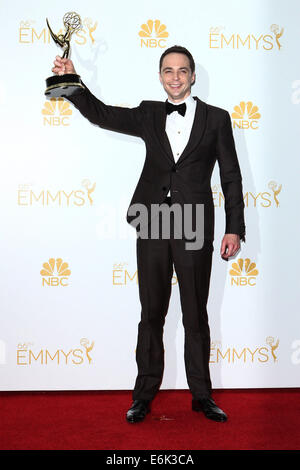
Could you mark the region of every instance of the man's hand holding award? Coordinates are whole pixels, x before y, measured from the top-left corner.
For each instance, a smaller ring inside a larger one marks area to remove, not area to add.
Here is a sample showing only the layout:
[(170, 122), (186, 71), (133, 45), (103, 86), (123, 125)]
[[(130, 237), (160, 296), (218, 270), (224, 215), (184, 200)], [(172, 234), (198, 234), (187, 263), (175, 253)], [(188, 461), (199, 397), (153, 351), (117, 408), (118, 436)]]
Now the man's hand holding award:
[(46, 86), (45, 95), (49, 98), (67, 97), (79, 88), (83, 88), (79, 74), (77, 75), (72, 62), (69, 58), (70, 52), (70, 42), (72, 34), (82, 28), (82, 24), (80, 16), (74, 12), (69, 12), (64, 15), (63, 20), (65, 28), (65, 34), (56, 35), (52, 30), (47, 19), (47, 24), (52, 38), (57, 45), (64, 49), (62, 57), (57, 56), (54, 63), (55, 67), (51, 70), (57, 74), (46, 79)]

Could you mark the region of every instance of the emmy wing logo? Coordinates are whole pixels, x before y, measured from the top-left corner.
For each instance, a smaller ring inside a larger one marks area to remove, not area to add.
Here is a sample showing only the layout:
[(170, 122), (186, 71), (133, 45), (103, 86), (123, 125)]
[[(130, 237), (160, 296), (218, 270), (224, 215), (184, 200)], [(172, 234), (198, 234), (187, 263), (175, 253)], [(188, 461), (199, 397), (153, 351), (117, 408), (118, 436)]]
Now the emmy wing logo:
[(81, 346), (83, 346), (85, 350), (85, 354), (88, 360), (88, 363), (91, 364), (92, 362), (92, 357), (90, 356), (90, 352), (91, 352), (94, 346), (94, 342), (93, 340), (90, 345), (90, 341), (86, 338), (82, 338), (80, 341)]
[(18, 344), (17, 349), (17, 365), (22, 367), (27, 366), (53, 366), (51, 365), (60, 366), (68, 366), (91, 365), (93, 364), (93, 360), (90, 354), (94, 347), (94, 341), (90, 341), (86, 338), (82, 338), (80, 341), (80, 346), (75, 344), (75, 347), (66, 347), (62, 346), (49, 350), (48, 347), (42, 347), (36, 346), (31, 342), (23, 342)]
[(141, 25), (141, 30), (139, 31), (139, 35), (141, 38), (140, 43), (141, 47), (153, 48), (157, 47), (164, 48), (166, 47), (166, 38), (168, 38), (169, 34), (166, 30), (166, 25), (161, 23), (160, 20), (148, 20), (147, 23)]
[(93, 34), (95, 31), (98, 25), (98, 22), (92, 22), (94, 21), (90, 18), (85, 18), (83, 21), (83, 25), (87, 27), (89, 36), (92, 43), (93, 45), (95, 42), (95, 38), (94, 40)]
[(277, 349), (279, 345), (279, 340), (278, 338), (275, 344), (275, 338), (270, 336), (266, 338), (266, 343), (270, 346), (272, 357), (274, 361), (274, 363), (278, 361), (278, 358), (275, 352)]
[(132, 273), (128, 271), (128, 270), (125, 266), (129, 264), (126, 262), (121, 262), (119, 263), (114, 263), (113, 267), (112, 278), (112, 283), (114, 286), (117, 285), (127, 285), (128, 283), (135, 282), (135, 284), (138, 284), (138, 274), (136, 269), (133, 273)]
[(43, 121), (44, 126), (70, 126), (70, 116), (72, 115), (72, 111), (69, 103), (62, 98), (52, 98), (45, 102), (42, 111), (42, 115), (44, 116)]
[(61, 258), (51, 258), (43, 264), (43, 268), (40, 272), (42, 279), (42, 286), (48, 285), (49, 286), (64, 286), (62, 287), (68, 286), (68, 279), (71, 273), (68, 263), (64, 262)]
[(256, 268), (256, 263), (247, 258), (244, 260), (241, 258), (236, 261), (232, 263), (232, 268), (229, 272), (231, 276), (231, 285), (244, 286), (248, 285), (252, 286), (256, 285), (256, 277), (259, 272)]
[(259, 108), (250, 101), (246, 102), (242, 100), (238, 105), (234, 107), (234, 112), (232, 112), (231, 116), (233, 119), (233, 128), (237, 127), (241, 129), (258, 129), (258, 121), (261, 117), (261, 115), (258, 111)]
[[(51, 35), (49, 30), (47, 26), (44, 21), (37, 23), (34, 19), (29, 19), (20, 21), (18, 31), (18, 42), (25, 45), (34, 44), (50, 44), (51, 40)], [(74, 41), (78, 46), (84, 45), (89, 43), (93, 45), (95, 42), (94, 32), (95, 32), (98, 26), (98, 22), (91, 18), (87, 17), (83, 19), (83, 25), (82, 29), (74, 33)], [(63, 29), (61, 28), (57, 34), (63, 34)]]
[(268, 336), (265, 341), (266, 344), (250, 345), (222, 345), (221, 341), (211, 341), (210, 360), (210, 364), (226, 363), (231, 364), (240, 363), (238, 364), (246, 363), (250, 364), (259, 363), (263, 364), (278, 363), (278, 355), (279, 339), (275, 340), (273, 336)]
[(92, 206), (94, 202), (93, 196), (96, 186), (96, 182), (92, 183), (89, 179), (84, 179), (80, 185), (85, 189), (73, 188), (66, 188), (53, 190), (53, 188), (37, 187), (32, 187), (32, 184), (20, 184), (17, 193), (17, 202), (19, 206), (61, 207), (82, 207), (88, 205)]
[(280, 204), (277, 196), (278, 196), (281, 191), (282, 187), (282, 184), (276, 184), (278, 183), (274, 181), (270, 181), (268, 185), (268, 187), (272, 190), (275, 203), (276, 203), (276, 207), (278, 208)]
[[(127, 267), (125, 266), (129, 266), (127, 262), (122, 262), (118, 263), (114, 263), (113, 265), (112, 276), (112, 282), (113, 286), (126, 286), (132, 284), (138, 284), (138, 271), (136, 270), (131, 270)], [(173, 274), (172, 279), (172, 285), (178, 284), (177, 283), (177, 279), (176, 275)]]
[[(243, 195), (243, 199), (245, 204), (245, 208), (255, 208), (259, 207), (266, 208), (275, 207), (276, 209), (280, 207), (280, 202), (278, 197), (282, 190), (282, 185), (273, 180), (268, 183), (268, 189), (264, 188), (260, 191), (246, 191)], [(221, 208), (219, 207), (224, 207), (225, 200), (224, 195), (222, 191), (221, 185), (218, 183), (211, 186), (214, 203), (214, 207)]]
[(256, 33), (258, 32), (227, 32), (225, 26), (211, 27), (209, 31), (209, 49), (220, 49), (246, 50), (259, 51), (257, 50), (269, 51), (276, 50), (281, 51), (282, 45), (280, 41), (285, 29), (276, 24), (272, 24), (269, 29), (269, 31), (262, 32)]
[(282, 36), (284, 31), (284, 27), (280, 28), (279, 25), (275, 24), (272, 24), (270, 28), (270, 29), (273, 34), (274, 35), (276, 44), (277, 44), (278, 50), (280, 50), (282, 46), (279, 40)]

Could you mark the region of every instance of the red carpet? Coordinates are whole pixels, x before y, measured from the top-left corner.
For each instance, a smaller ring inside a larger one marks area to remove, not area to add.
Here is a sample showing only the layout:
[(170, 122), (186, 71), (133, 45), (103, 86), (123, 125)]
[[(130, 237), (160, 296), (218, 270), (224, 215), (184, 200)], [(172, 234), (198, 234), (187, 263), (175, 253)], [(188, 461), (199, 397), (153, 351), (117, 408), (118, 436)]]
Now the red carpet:
[(131, 402), (131, 392), (22, 392), (0, 392), (0, 450), (7, 450), (131, 450), (217, 450), (300, 450), (300, 389), (253, 390), (215, 391), (213, 395), (216, 402), (230, 416), (227, 423), (215, 423), (206, 419), (203, 414), (191, 412), (191, 394), (187, 391), (160, 391), (152, 405), (152, 411), (143, 423), (129, 424), (125, 421), (125, 414)]

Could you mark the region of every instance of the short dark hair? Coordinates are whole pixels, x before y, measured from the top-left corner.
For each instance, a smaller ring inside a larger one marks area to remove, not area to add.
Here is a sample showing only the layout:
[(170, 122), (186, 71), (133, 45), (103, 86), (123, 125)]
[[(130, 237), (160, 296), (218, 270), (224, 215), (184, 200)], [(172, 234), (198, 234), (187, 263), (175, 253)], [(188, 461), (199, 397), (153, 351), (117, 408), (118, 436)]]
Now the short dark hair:
[(164, 51), (160, 58), (159, 67), (159, 71), (161, 71), (162, 65), (163, 60), (165, 56), (171, 53), (179, 53), (183, 54), (187, 56), (189, 60), (191, 70), (192, 74), (195, 70), (195, 63), (192, 54), (184, 47), (176, 45), (173, 46), (169, 48)]

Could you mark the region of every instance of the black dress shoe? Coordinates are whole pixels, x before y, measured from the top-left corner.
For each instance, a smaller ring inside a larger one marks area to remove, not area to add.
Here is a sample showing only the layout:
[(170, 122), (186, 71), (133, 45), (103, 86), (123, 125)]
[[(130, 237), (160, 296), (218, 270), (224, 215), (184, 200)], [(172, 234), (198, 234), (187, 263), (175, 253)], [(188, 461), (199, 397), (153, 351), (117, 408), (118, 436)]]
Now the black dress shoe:
[(130, 409), (128, 411), (126, 415), (126, 418), (128, 422), (133, 423), (143, 421), (147, 413), (151, 411), (149, 405), (150, 401), (139, 400), (135, 400), (132, 405)]
[(194, 398), (192, 401), (192, 410), (199, 412), (201, 412), (202, 411), (207, 418), (218, 422), (223, 422), (227, 421), (227, 415), (218, 407), (217, 406), (212, 398), (206, 398), (202, 399), (196, 400)]

